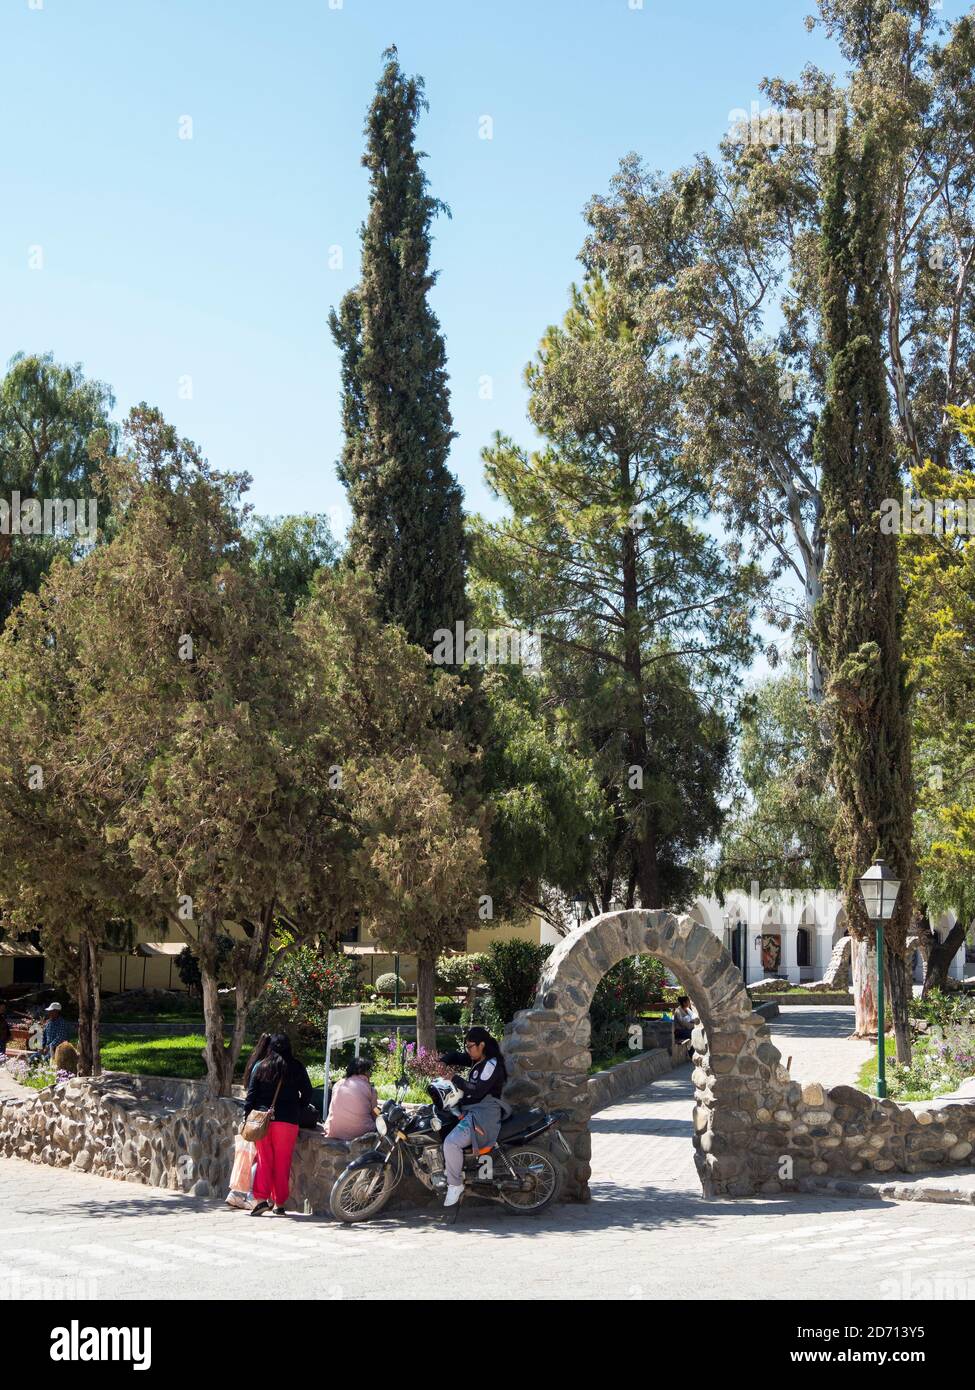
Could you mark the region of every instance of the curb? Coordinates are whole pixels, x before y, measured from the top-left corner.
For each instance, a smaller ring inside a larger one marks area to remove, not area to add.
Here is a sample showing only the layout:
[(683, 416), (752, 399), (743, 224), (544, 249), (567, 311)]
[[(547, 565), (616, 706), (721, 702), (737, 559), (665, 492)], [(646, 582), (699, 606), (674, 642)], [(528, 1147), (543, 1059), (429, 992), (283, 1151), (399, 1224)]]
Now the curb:
[(832, 1196), (873, 1199), (900, 1202), (927, 1202), (944, 1204), (975, 1205), (975, 1189), (946, 1188), (899, 1182), (860, 1182), (850, 1179), (830, 1179), (806, 1178), (799, 1181), (799, 1190), (806, 1192), (819, 1192)]

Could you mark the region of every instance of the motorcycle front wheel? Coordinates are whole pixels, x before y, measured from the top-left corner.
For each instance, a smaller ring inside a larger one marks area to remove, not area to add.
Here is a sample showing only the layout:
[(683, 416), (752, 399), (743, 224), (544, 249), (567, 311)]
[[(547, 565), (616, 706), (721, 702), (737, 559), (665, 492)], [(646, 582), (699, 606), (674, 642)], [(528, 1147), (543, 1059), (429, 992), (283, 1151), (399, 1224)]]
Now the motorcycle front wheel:
[(329, 1204), (331, 1213), (336, 1219), (348, 1223), (366, 1221), (377, 1215), (385, 1207), (396, 1185), (396, 1176), (391, 1165), (371, 1165), (365, 1168), (346, 1168), (336, 1180), (331, 1191)]
[(539, 1212), (555, 1200), (561, 1191), (563, 1176), (561, 1167), (553, 1157), (545, 1151), (527, 1148), (505, 1151), (505, 1157), (519, 1179), (528, 1180), (528, 1186), (522, 1190), (500, 1187), (499, 1194), (502, 1202), (510, 1208), (525, 1214)]

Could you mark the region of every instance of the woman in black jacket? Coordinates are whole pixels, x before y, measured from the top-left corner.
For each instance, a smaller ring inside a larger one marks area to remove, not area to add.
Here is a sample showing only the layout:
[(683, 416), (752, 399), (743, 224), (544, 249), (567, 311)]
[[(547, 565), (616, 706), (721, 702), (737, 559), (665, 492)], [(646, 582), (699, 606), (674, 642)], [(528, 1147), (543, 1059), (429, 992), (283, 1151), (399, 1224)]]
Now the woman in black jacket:
[(311, 1101), (311, 1085), (306, 1069), (292, 1054), (290, 1042), (286, 1034), (276, 1033), (268, 1039), (265, 1053), (250, 1073), (245, 1104), (245, 1119), (252, 1110), (274, 1110), (265, 1138), (256, 1141), (257, 1163), (254, 1185), (255, 1205), (250, 1215), (284, 1215), (289, 1191), (290, 1169), (299, 1127), (300, 1108)]
[(506, 1066), (497, 1040), (484, 1027), (474, 1026), (467, 1030), (464, 1040), (464, 1054), (449, 1052), (440, 1054), (443, 1063), (470, 1067), (467, 1079), (457, 1073), (450, 1079), (463, 1093), (461, 1104), (463, 1118), (444, 1140), (443, 1148), (447, 1181), (446, 1208), (455, 1205), (463, 1194), (464, 1148), (472, 1147), (476, 1153), (490, 1148), (496, 1140), (506, 1110), (501, 1098), (507, 1076)]

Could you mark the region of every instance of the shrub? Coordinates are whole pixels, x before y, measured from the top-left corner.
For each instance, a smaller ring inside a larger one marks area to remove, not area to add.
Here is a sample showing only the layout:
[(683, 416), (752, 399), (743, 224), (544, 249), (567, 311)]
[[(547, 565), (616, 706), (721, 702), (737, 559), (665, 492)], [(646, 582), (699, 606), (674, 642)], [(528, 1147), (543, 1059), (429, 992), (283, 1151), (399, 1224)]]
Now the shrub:
[(486, 955), (482, 973), (485, 981), (490, 987), (494, 1008), (498, 1021), (503, 1025), (511, 1021), (517, 1011), (532, 1007), (535, 999), (543, 966), (552, 949), (551, 945), (541, 946), (526, 940), (494, 941)]
[(963, 1021), (932, 1025), (929, 1031), (916, 1041), (911, 1064), (904, 1066), (893, 1064), (890, 1069), (890, 1096), (895, 1099), (908, 1099), (917, 1096), (936, 1096), (953, 1092), (963, 1080), (975, 1073), (975, 1024), (969, 1014)]
[(454, 1001), (438, 1003), (435, 1010), (436, 1019), (446, 1025), (454, 1025), (460, 1022), (463, 1010), (463, 1006), (459, 1003)]
[(321, 1038), (326, 1034), (328, 1009), (357, 998), (359, 964), (356, 958), (339, 953), (322, 954), (309, 947), (302, 947), (289, 954), (263, 991), (253, 1009), (253, 1022), (260, 1030), (273, 1031), (294, 1028), (300, 1033)]
[(452, 993), (467, 989), (481, 978), (486, 957), (484, 953), (469, 953), (455, 956), (442, 956), (438, 958), (436, 966), (436, 980), (439, 987)]
[(392, 971), (379, 976), (375, 983), (375, 990), (379, 995), (395, 997), (398, 989), (400, 995), (404, 994), (406, 990), (405, 982)]
[[(202, 980), (199, 965), (196, 957), (189, 946), (185, 946), (176, 960), (176, 969), (180, 979), (190, 993), (197, 995), (202, 992)], [(219, 984), (223, 987), (229, 983), (221, 977), (228, 964), (234, 948), (234, 941), (228, 936), (219, 936), (217, 943), (217, 967)]]
[(398, 1043), (397, 1037), (388, 1037), (376, 1041), (370, 1049), (375, 1063), (372, 1079), (375, 1085), (398, 1081), (402, 1069), (411, 1083), (424, 1085), (430, 1078), (451, 1076), (452, 1069), (440, 1061), (438, 1052), (416, 1047), (416, 1042)]
[(912, 1017), (926, 1022), (931, 1026), (947, 1027), (956, 1024), (966, 1024), (975, 1025), (975, 995), (965, 992), (945, 992), (936, 989), (926, 997), (912, 998), (909, 1003), (909, 1012)]
[(464, 1031), (475, 1025), (486, 1028), (491, 1034), (500, 1040), (505, 1028), (505, 1021), (500, 1017), (490, 993), (477, 995), (473, 1007), (464, 1004), (459, 1024)]
[(641, 956), (637, 958), (626, 957), (606, 973), (597, 986), (590, 1006), (591, 1050), (594, 1057), (611, 1056), (628, 1037), (627, 1021), (641, 1014), (661, 993), (664, 968), (653, 957)]

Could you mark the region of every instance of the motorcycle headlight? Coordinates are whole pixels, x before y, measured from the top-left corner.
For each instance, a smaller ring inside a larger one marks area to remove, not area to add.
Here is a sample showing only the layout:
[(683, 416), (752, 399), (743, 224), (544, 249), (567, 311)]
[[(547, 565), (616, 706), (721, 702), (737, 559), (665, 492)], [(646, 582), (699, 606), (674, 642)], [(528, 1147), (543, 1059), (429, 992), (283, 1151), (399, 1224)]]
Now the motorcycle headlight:
[(385, 1119), (382, 1115), (376, 1116), (376, 1127), (377, 1131), (381, 1136), (385, 1136), (387, 1133), (387, 1124)]

